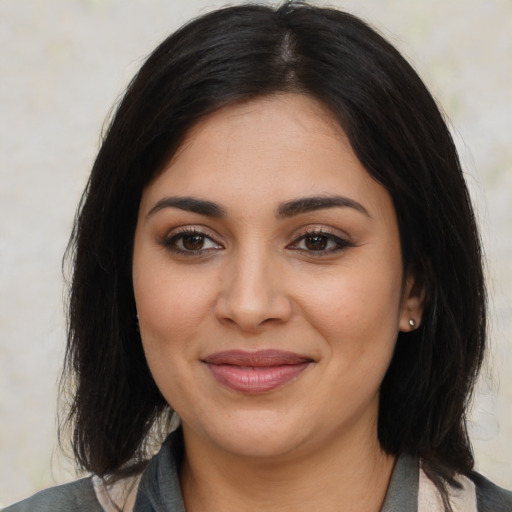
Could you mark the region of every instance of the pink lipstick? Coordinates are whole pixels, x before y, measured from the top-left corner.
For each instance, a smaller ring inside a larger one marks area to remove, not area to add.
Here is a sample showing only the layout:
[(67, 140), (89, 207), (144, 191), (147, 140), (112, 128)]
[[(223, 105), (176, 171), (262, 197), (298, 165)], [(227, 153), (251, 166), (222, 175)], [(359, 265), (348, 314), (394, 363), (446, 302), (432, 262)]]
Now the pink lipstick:
[(203, 360), (216, 379), (222, 384), (236, 391), (252, 394), (268, 392), (282, 386), (295, 378), (305, 370), (314, 360), (296, 353), (276, 350), (263, 350), (252, 352), (233, 350), (211, 354)]

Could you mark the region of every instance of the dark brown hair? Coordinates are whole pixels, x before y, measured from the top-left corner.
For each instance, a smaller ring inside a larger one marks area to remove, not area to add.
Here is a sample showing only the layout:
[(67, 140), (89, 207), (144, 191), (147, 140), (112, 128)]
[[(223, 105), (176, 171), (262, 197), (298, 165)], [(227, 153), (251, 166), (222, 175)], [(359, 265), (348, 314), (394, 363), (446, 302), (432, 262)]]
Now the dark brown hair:
[(135, 471), (146, 457), (145, 444), (154, 425), (169, 416), (169, 407), (157, 388), (146, 363), (137, 327), (131, 273), (132, 246), (141, 192), (176, 151), (188, 130), (201, 118), (233, 102), (286, 91), (308, 94), (321, 102), (337, 117), (362, 165), (390, 192), (397, 212), (405, 269), (412, 269), (426, 290), (426, 307), (421, 326), (410, 334), (399, 333), (394, 357), (381, 387), (378, 431), (381, 446), (391, 454), (407, 453), (422, 457), (433, 479), (439, 474), (450, 483), (455, 471), (465, 473), (473, 468), (473, 458), (466, 428), (466, 409), (484, 353), (486, 330), (485, 294), (479, 237), (472, 208), (454, 144), (437, 105), (416, 73), (395, 48), (362, 21), (342, 11), (289, 2), (278, 8), (246, 5), (222, 9), (200, 17), (171, 35), (151, 54), (128, 87), (106, 133), (78, 211), (69, 251), (73, 263), (66, 370), (75, 386), (69, 418), (73, 426), (73, 448), (79, 465), (97, 474), (125, 474)]

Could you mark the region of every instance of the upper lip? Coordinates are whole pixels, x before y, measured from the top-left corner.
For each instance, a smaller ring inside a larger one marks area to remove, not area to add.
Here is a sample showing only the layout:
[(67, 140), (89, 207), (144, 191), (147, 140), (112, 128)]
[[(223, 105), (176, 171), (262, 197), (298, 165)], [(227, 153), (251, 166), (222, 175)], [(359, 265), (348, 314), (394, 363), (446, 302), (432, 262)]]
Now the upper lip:
[(230, 350), (213, 353), (202, 359), (203, 362), (216, 365), (228, 365), (254, 367), (267, 367), (287, 365), (295, 365), (313, 361), (312, 358), (292, 352), (273, 349), (261, 350), (251, 352), (242, 350)]

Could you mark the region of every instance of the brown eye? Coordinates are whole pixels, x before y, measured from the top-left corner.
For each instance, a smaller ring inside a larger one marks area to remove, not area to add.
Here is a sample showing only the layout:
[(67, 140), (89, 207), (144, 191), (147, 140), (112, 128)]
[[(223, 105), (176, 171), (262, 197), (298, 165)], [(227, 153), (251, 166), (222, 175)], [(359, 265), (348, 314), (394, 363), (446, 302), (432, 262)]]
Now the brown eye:
[(316, 251), (321, 251), (326, 249), (329, 241), (327, 237), (320, 235), (309, 235), (304, 238), (304, 243), (305, 247), (309, 250)]
[(191, 230), (187, 229), (162, 240), (162, 245), (166, 247), (170, 251), (184, 255), (191, 256), (204, 254), (212, 250), (219, 250), (224, 248), (209, 236), (199, 231)]
[(184, 249), (192, 251), (199, 250), (203, 248), (205, 240), (204, 236), (197, 234), (192, 234), (190, 235), (186, 235), (182, 236), (182, 244)]
[(312, 256), (327, 256), (344, 250), (349, 247), (354, 247), (353, 243), (332, 233), (320, 231), (316, 232), (312, 231), (301, 236), (287, 247), (290, 249), (297, 250)]

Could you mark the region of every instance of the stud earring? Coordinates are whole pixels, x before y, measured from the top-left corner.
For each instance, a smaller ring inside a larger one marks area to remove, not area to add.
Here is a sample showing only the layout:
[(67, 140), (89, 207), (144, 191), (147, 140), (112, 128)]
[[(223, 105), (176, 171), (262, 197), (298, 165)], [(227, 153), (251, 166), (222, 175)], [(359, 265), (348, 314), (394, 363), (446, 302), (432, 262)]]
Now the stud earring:
[(415, 321), (413, 319), (409, 319), (409, 324), (411, 328), (414, 328), (416, 325)]

